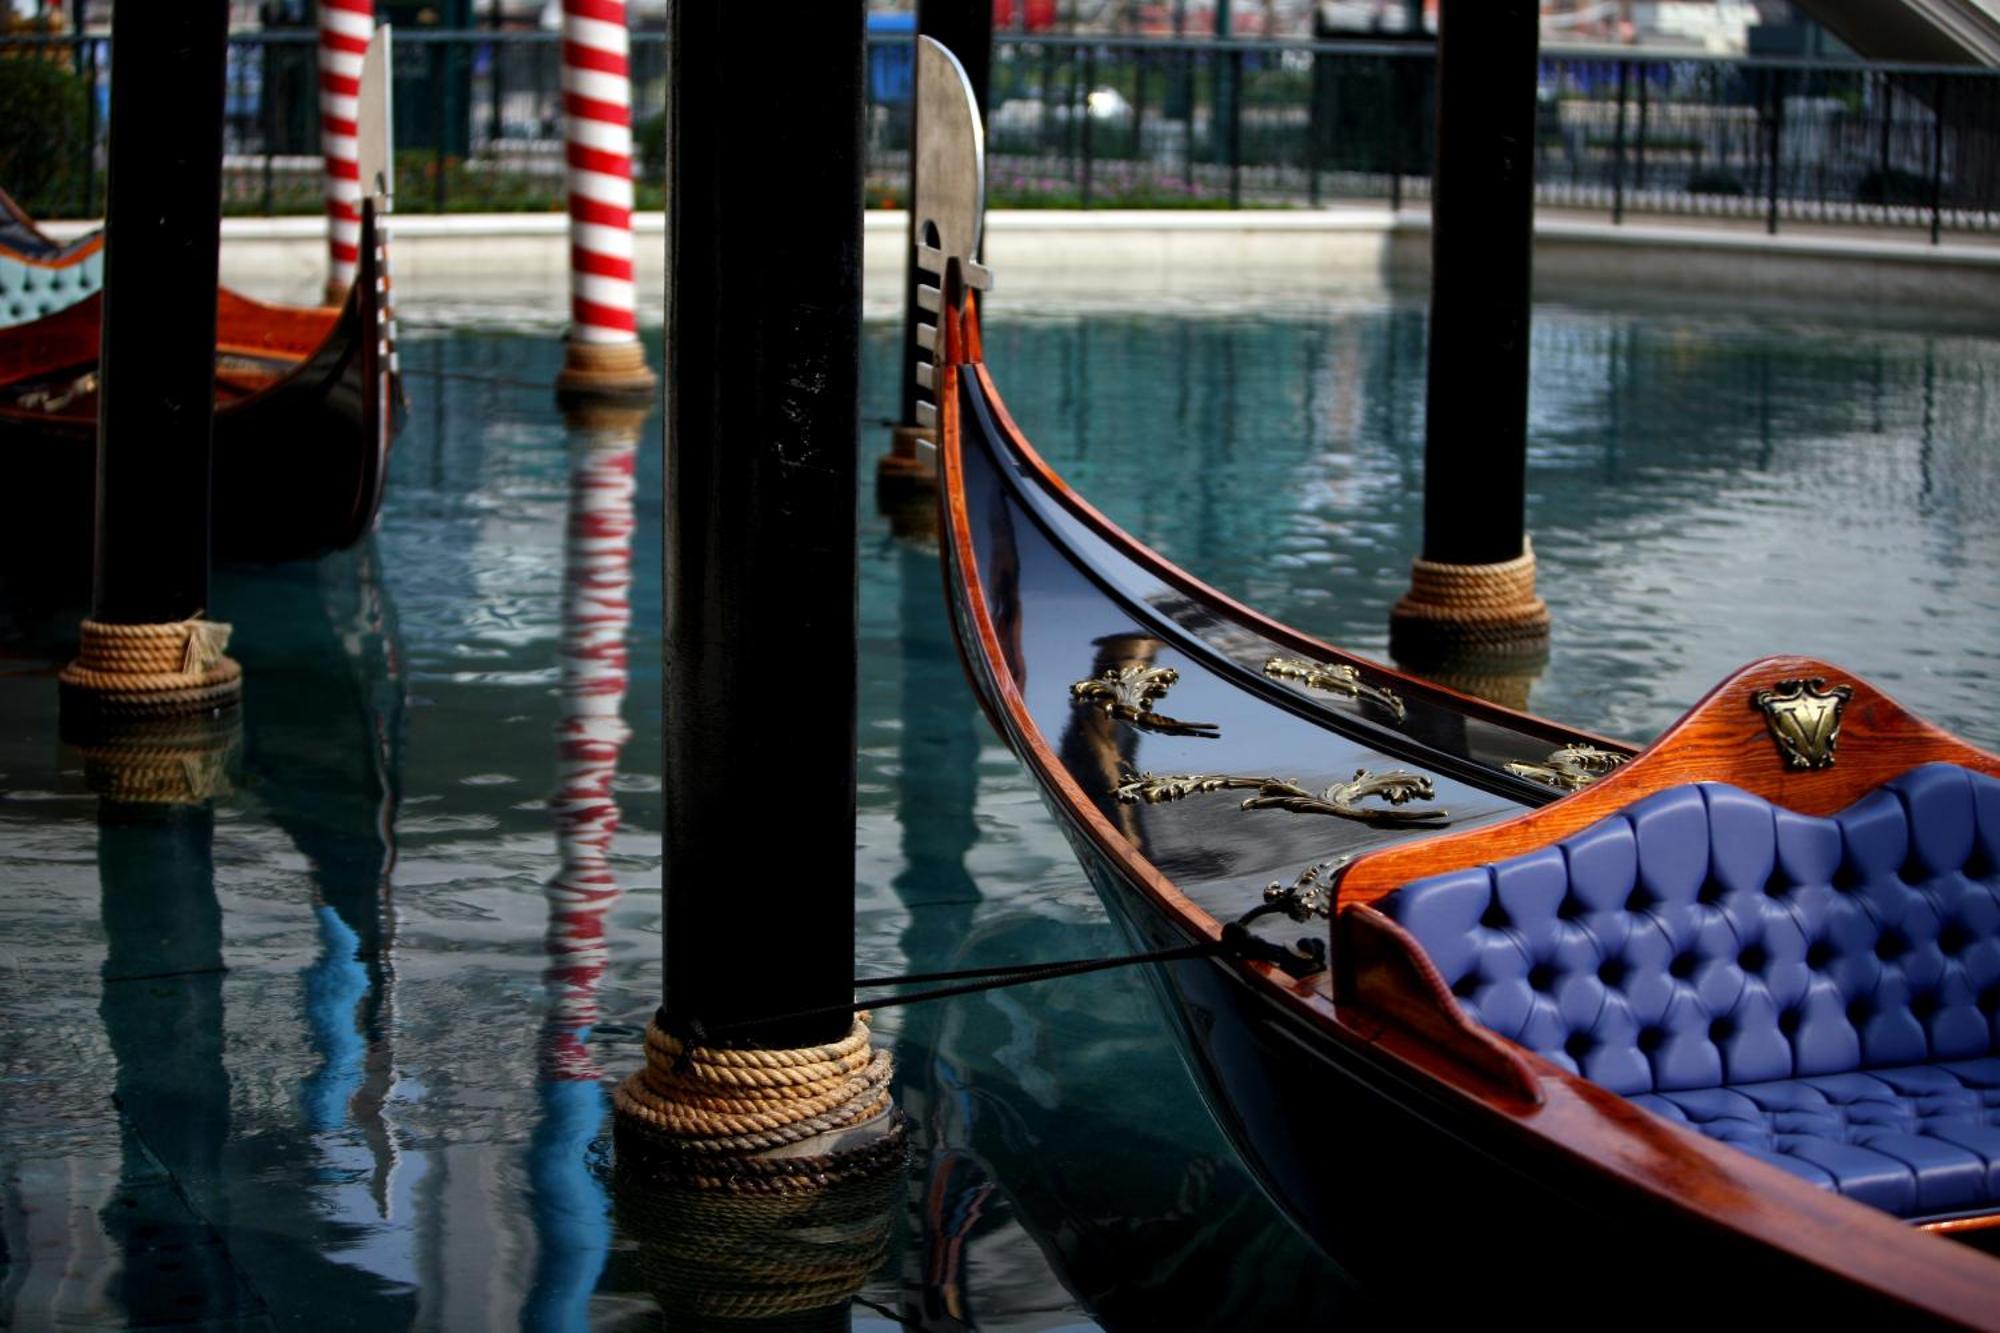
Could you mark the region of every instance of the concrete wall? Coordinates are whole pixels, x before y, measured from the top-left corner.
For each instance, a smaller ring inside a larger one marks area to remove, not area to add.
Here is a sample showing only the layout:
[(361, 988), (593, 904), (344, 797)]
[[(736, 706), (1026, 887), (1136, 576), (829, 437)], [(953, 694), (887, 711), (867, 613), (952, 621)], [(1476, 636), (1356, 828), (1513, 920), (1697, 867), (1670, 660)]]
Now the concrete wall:
[[(999, 211), (989, 218), (987, 255), (998, 276), (992, 303), (1010, 312), (1067, 313), (1088, 309), (1177, 308), (1251, 312), (1307, 306), (1330, 298), (1422, 289), (1428, 269), (1429, 217), (1423, 213), (1357, 208), (1239, 212)], [(1721, 224), (1626, 225), (1545, 215), (1537, 222), (1537, 294), (1582, 302), (1717, 302), (1733, 308), (1778, 307), (1795, 313), (1822, 310), (1884, 322), (2000, 329), (2000, 244), (1954, 242), (1932, 247), (1919, 237), (1781, 233)], [(565, 218), (560, 214), (404, 216), (393, 219), (392, 267), (402, 313), (415, 321), (463, 307), (524, 321), (560, 325), (566, 311), (567, 247)], [(317, 218), (230, 219), (224, 223), (223, 276), (234, 287), (269, 299), (310, 302), (319, 290), (324, 267), (323, 223)], [(871, 212), (865, 219), (865, 301), (870, 316), (893, 317), (900, 311), (906, 220), (901, 212)], [(663, 315), (665, 219), (655, 212), (635, 219), (642, 320)]]

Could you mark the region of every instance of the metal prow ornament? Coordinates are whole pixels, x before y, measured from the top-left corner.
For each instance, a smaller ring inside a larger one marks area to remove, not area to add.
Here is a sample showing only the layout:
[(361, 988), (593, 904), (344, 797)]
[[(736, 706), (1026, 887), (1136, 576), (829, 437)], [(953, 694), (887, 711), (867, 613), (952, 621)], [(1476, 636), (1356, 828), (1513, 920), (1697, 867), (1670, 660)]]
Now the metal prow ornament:
[(944, 313), (948, 303), (954, 314), (963, 313), (967, 292), (991, 290), (992, 274), (980, 261), (985, 201), (984, 133), (974, 91), (961, 62), (936, 39), (917, 38), (915, 124), (916, 174), (912, 202), (915, 264), (919, 272), (915, 375), (920, 394), (916, 409), (917, 425), (933, 431), (938, 424), (935, 371), (942, 351)]
[(376, 281), (379, 289), (377, 353), (392, 376), (400, 373), (389, 264), (387, 217), (393, 213), (395, 179), (393, 125), (393, 26), (383, 23), (372, 34), (362, 65), (356, 131), (356, 158), (363, 197), (373, 199), (378, 248)]
[(394, 191), (392, 79), (393, 55), (393, 28), (386, 24), (374, 29), (361, 68), (356, 129), (356, 160), (362, 192), (381, 196), (383, 213), (389, 210)]

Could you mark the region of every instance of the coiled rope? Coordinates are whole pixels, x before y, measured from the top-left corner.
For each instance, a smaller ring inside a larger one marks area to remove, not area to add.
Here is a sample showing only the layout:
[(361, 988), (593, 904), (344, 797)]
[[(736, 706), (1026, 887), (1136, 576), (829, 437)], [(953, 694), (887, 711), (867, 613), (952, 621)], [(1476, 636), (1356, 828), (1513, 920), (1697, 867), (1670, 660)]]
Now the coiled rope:
[(59, 672), (58, 681), (66, 689), (84, 694), (92, 706), (107, 713), (136, 716), (166, 716), (202, 712), (231, 703), (241, 694), (241, 665), (224, 654), (232, 630), (230, 625), (202, 619), (199, 614), (182, 621), (150, 624), (120, 624), (84, 619), (78, 657)]
[(1405, 632), (1413, 631), (1475, 646), (1509, 646), (1546, 639), (1551, 622), (1546, 605), (1536, 592), (1536, 562), (1531, 545), (1525, 545), (1522, 555), (1511, 560), (1487, 564), (1454, 564), (1418, 558), (1412, 561), (1410, 590), (1391, 609), (1392, 624)]
[(696, 1045), (662, 1029), (657, 1020), (647, 1028), (645, 1068), (627, 1078), (613, 1094), (617, 1113), (643, 1123), (663, 1137), (663, 1145), (680, 1155), (699, 1157), (740, 1156), (787, 1147), (813, 1137), (856, 1127), (889, 1111), (893, 1062), (887, 1050), (871, 1050), (867, 1014), (856, 1014), (848, 1034), (837, 1042), (804, 1048), (770, 1049)]

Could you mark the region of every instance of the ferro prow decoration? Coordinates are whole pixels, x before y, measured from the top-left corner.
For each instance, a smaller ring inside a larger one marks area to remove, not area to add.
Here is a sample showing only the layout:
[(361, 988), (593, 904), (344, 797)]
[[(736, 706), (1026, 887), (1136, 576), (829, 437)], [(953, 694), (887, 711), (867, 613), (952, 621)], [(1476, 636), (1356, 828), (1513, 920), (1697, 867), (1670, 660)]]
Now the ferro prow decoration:
[[(1650, 1317), (1746, 1319), (1820, 1312), (2000, 1328), (2000, 1263), (1924, 1229), (1977, 1238), (2000, 1185), (2000, 1077), (1990, 1005), (2000, 1004), (2000, 761), (1919, 722), (1843, 670), (1792, 658), (1759, 663), (1721, 688), (1646, 752), (1412, 679), (1272, 622), (1176, 569), (1111, 523), (1061, 482), (1007, 413), (982, 358), (974, 294), (943, 284), (937, 373), (942, 564), (964, 662), (990, 719), (1027, 766), (1134, 950), (1214, 947), (1147, 970), (1213, 1113), (1274, 1199), (1329, 1254), (1371, 1283), (1403, 1282), (1428, 1305), (1489, 1312), (1495, 1295), (1532, 1280), (1578, 1311), (1643, 1295)], [(1927, 877), (1957, 906), (1926, 928), (1906, 893), (1902, 927), (1815, 950), (1803, 922), (1861, 931), (1871, 891), (1890, 901), (1899, 869)], [(1836, 1124), (1879, 1083), (1888, 1122), (1817, 1147), (1793, 1126)], [(1449, 1282), (1425, 1237), (1453, 1218)], [(1651, 1254), (1699, 1280), (1646, 1280)], [(1734, 1116), (1741, 1135), (1719, 1142), (1702, 1123)], [(1300, 923), (1323, 923), (1320, 939), (1287, 944)], [(1842, 985), (1874, 990), (1850, 1015)], [(1912, 1021), (1930, 1044), (1906, 1060)], [(1741, 921), (1762, 932), (1730, 953)], [(1546, 879), (1575, 862), (1574, 885)], [(1840, 870), (1848, 841), (1863, 864)]]

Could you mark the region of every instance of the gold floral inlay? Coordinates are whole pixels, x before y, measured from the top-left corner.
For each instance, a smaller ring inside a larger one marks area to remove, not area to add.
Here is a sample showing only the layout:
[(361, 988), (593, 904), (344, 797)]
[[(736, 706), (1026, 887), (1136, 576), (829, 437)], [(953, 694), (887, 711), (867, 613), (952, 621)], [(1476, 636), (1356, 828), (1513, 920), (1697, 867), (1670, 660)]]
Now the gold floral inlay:
[(1267, 676), (1299, 685), (1303, 689), (1332, 693), (1354, 699), (1371, 701), (1386, 709), (1400, 722), (1405, 718), (1405, 706), (1400, 697), (1388, 689), (1364, 680), (1356, 667), (1347, 664), (1314, 662), (1304, 659), (1273, 656), (1265, 662), (1263, 670)]
[(1220, 735), (1217, 724), (1182, 721), (1154, 711), (1154, 704), (1163, 699), (1180, 677), (1174, 668), (1140, 665), (1105, 668), (1098, 676), (1076, 682), (1069, 688), (1073, 703), (1092, 706), (1109, 717), (1126, 722), (1141, 730), (1165, 734), (1213, 737)]
[(1334, 900), (1333, 874), (1342, 868), (1351, 860), (1350, 856), (1344, 855), (1310, 865), (1288, 886), (1279, 881), (1272, 881), (1266, 888), (1263, 895), (1265, 904), (1299, 923), (1330, 918)]
[[(1404, 809), (1406, 803), (1435, 799), (1434, 783), (1430, 777), (1399, 770), (1376, 773), (1360, 768), (1350, 780), (1315, 792), (1289, 779), (1221, 774), (1154, 775), (1149, 772), (1130, 777), (1114, 790), (1120, 803), (1162, 804), (1222, 790), (1249, 790), (1255, 793), (1240, 804), (1243, 810), (1278, 809), (1295, 813), (1320, 814), (1374, 823), (1404, 823), (1445, 819), (1449, 812), (1442, 808)], [(1386, 802), (1386, 807), (1360, 804), (1369, 798)]]
[(1540, 762), (1516, 761), (1506, 763), (1504, 767), (1511, 773), (1566, 792), (1579, 791), (1625, 763), (1630, 756), (1586, 744), (1578, 743), (1559, 747)]

